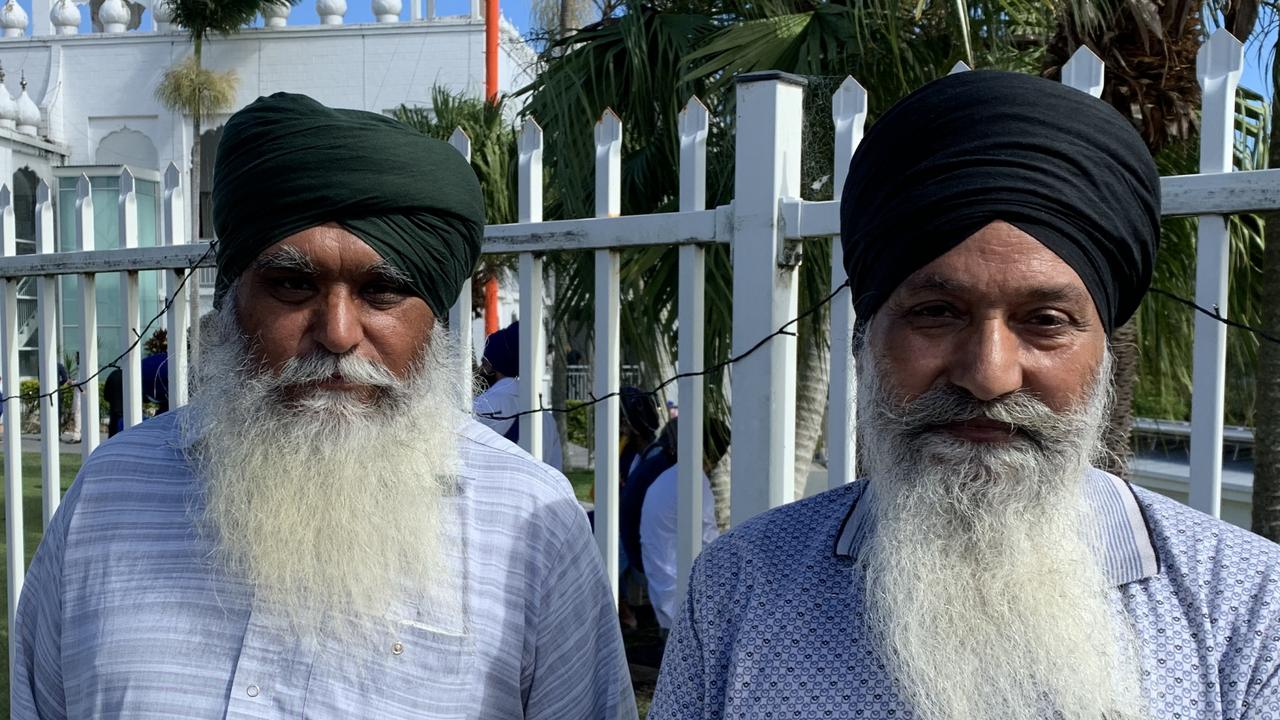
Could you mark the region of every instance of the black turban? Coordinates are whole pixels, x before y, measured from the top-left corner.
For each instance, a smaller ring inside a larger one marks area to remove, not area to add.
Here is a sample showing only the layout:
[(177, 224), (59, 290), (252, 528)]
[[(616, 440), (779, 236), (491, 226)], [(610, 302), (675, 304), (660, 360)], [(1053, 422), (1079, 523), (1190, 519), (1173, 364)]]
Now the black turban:
[(517, 321), (489, 335), (486, 341), (483, 357), (496, 372), (508, 377), (519, 377), (519, 326)]
[(893, 106), (867, 133), (852, 160), (841, 203), (841, 226), (844, 261), (860, 326), (866, 323), (902, 281), (993, 221), (1004, 220), (1035, 238), (1075, 270), (1091, 295), (1108, 335), (1132, 315), (1150, 284), (1160, 229), (1160, 189), (1157, 168), (1135, 128), (1111, 106), (1085, 93), (1042, 78), (1006, 72), (976, 71), (954, 74), (928, 84)]
[(484, 224), (483, 198), (477, 178), (464, 158), (448, 144), (428, 137), (391, 118), (371, 112), (329, 108), (304, 95), (280, 93), (256, 101), (233, 115), (224, 127), (216, 158), (212, 196), (214, 225), (217, 238), (217, 300), (263, 250), (290, 235), (329, 222), (337, 222), (410, 278), (410, 290), (424, 299), (437, 317), (445, 317), (478, 259)]

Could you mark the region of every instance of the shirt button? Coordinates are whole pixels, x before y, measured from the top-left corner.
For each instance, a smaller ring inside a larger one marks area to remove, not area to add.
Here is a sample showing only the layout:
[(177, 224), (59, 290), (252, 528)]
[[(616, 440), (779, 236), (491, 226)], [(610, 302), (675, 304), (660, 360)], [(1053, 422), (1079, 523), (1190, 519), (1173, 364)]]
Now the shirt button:
[(251, 684), (246, 688), (246, 692), (249, 697), (256, 697), (259, 695), (260, 689), (256, 684)]
[(399, 642), (395, 642), (392, 646), (392, 653), (395, 655), (401, 655), (404, 650), (403, 644)]

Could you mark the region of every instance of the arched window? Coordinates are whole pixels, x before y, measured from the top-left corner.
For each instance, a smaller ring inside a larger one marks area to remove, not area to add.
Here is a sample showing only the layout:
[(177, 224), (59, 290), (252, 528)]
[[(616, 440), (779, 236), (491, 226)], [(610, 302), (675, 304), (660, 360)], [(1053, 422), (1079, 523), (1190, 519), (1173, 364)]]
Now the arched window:
[(106, 135), (99, 143), (95, 156), (95, 161), (97, 165), (111, 166), (126, 165), (134, 169), (159, 170), (159, 155), (154, 143), (147, 135), (141, 132), (125, 127)]
[(200, 239), (211, 239), (214, 235), (212, 216), (212, 194), (214, 167), (216, 156), (217, 146), (221, 138), (223, 128), (221, 126), (205, 132), (201, 134), (200, 203)]
[(18, 254), (34, 253), (36, 189), (40, 178), (28, 166), (15, 171), (13, 178), (13, 203), (15, 218), (15, 234), (18, 241)]

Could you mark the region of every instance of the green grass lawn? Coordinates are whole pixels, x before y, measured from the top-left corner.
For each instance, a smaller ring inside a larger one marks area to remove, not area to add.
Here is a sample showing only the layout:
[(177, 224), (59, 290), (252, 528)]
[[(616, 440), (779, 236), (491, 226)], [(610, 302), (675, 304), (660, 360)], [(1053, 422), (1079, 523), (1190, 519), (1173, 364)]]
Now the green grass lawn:
[(570, 480), (576, 496), (579, 501), (592, 502), (592, 492), (594, 485), (594, 470), (572, 470), (565, 472), (566, 477)]
[[(23, 492), (22, 496), (24, 549), (28, 564), (38, 545), (43, 532), (42, 509), (42, 466), (41, 455), (34, 453), (23, 453), (22, 464)], [(0, 641), (5, 649), (0, 655), (0, 718), (9, 718), (9, 697), (8, 630), (7, 611), (3, 623), (0, 623)], [(63, 492), (71, 484), (81, 465), (81, 455), (63, 453), (61, 457), (60, 466)], [(0, 596), (7, 604), (7, 574), (0, 574)], [(0, 536), (0, 549), (7, 550), (6, 536)], [(4, 501), (0, 495), (0, 505)]]

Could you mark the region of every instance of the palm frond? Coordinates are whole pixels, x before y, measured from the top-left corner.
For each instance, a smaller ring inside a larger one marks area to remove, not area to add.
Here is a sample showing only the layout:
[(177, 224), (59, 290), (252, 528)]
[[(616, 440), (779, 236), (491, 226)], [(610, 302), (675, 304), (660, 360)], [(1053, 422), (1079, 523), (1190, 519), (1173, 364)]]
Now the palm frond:
[(230, 108), (234, 101), (237, 77), (234, 71), (219, 72), (200, 67), (193, 55), (165, 71), (154, 93), (157, 100), (167, 108), (191, 116), (220, 112)]
[(195, 38), (203, 39), (211, 34), (227, 35), (250, 23), (267, 6), (283, 2), (296, 6), (301, 0), (167, 0), (171, 11), (173, 23), (186, 30)]

